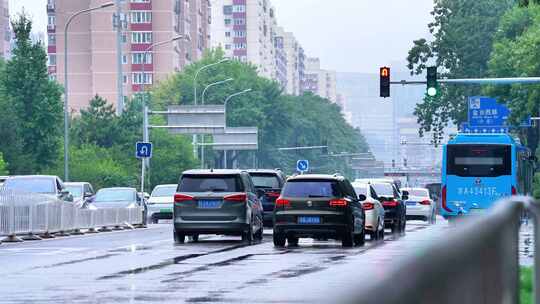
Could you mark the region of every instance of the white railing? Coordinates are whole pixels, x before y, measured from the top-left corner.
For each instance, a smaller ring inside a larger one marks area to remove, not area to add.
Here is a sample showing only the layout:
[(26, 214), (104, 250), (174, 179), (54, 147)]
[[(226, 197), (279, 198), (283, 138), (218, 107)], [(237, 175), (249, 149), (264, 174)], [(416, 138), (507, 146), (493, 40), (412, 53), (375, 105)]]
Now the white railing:
[(143, 223), (143, 211), (142, 207), (126, 208), (107, 208), (81, 209), (73, 204), (59, 200), (51, 196), (29, 193), (23, 193), (0, 189), (0, 236), (8, 239), (15, 240), (20, 236), (49, 236), (56, 233), (66, 233), (83, 230), (93, 230), (114, 227), (130, 227)]

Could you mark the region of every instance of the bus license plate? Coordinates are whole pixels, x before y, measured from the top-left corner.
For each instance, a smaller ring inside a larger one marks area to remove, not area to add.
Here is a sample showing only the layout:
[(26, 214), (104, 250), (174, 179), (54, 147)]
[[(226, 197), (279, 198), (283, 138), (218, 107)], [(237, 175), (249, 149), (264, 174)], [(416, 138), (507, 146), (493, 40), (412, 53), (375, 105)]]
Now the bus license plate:
[(321, 221), (320, 217), (312, 216), (301, 216), (299, 217), (298, 218), (298, 223), (301, 224), (320, 224), (321, 222)]
[(198, 203), (198, 208), (205, 209), (212, 209), (219, 208), (221, 205), (221, 201), (219, 200), (199, 200)]

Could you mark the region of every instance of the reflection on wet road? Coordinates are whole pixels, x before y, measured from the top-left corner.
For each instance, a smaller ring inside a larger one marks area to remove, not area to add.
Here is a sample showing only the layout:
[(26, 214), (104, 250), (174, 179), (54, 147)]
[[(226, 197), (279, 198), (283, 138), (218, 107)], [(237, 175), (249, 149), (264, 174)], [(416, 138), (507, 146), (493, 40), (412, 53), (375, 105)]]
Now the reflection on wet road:
[(312, 303), (331, 290), (350, 283), (345, 276), (354, 273), (371, 280), (383, 274), (385, 266), (413, 250), (441, 238), (448, 227), (444, 220), (430, 227), (422, 222), (409, 222), (406, 236), (397, 238), (387, 233), (385, 242), (367, 242), (365, 246), (343, 250), (339, 242), (302, 239), (298, 247), (274, 248), (270, 230), (261, 243), (249, 247), (236, 238), (212, 236), (205, 236), (197, 243), (188, 243), (178, 246), (173, 245), (171, 224), (154, 225), (147, 229), (62, 238), (42, 241), (0, 245), (1, 274), (2, 278), (0, 303), (162, 303), (278, 303), (291, 302)]

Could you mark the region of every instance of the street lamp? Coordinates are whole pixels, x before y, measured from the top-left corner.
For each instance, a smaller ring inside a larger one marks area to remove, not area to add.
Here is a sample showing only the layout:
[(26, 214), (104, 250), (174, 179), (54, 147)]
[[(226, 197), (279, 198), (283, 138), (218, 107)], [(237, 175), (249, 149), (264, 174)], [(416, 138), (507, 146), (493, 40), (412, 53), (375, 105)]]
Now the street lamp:
[[(182, 39), (184, 35), (178, 35), (168, 40), (155, 43), (151, 45), (146, 48), (143, 54), (142, 63), (142, 72), (141, 93), (143, 109), (143, 142), (149, 142), (148, 125), (147, 106), (146, 102), (145, 85), (146, 80), (145, 75), (145, 67), (149, 53), (153, 48)], [(141, 192), (144, 192), (144, 187), (146, 166), (148, 165), (148, 160), (143, 158), (141, 161), (142, 168), (141, 169)]]
[[(233, 78), (229, 78), (224, 80), (212, 83), (206, 86), (202, 94), (202, 102), (203, 106), (205, 102), (205, 95), (208, 89), (214, 86), (220, 85), (234, 80)], [(204, 153), (205, 147), (204, 148), (205, 137), (203, 133), (202, 137), (201, 154), (201, 169), (204, 169), (204, 165), (205, 161)]]
[[(227, 97), (224, 102), (225, 117), (225, 121), (227, 121), (227, 107), (228, 103), (232, 98), (248, 93), (252, 91), (252, 89), (251, 88), (233, 94)], [(223, 168), (226, 169), (227, 169), (227, 150), (224, 150), (223, 164)]]
[(64, 85), (65, 89), (64, 96), (64, 179), (66, 182), (69, 181), (69, 117), (69, 108), (68, 97), (69, 93), (68, 80), (68, 32), (69, 26), (74, 19), (76, 17), (82, 14), (116, 5), (112, 2), (108, 2), (101, 5), (78, 11), (71, 15), (68, 19), (65, 25), (64, 30)]
[[(194, 105), (197, 105), (198, 94), (197, 93), (197, 79), (199, 74), (204, 70), (217, 65), (230, 61), (230, 59), (228, 58), (224, 58), (214, 63), (210, 64), (209, 64), (198, 69), (195, 74), (193, 81), (194, 95)], [(193, 145), (193, 152), (195, 157), (197, 157), (197, 150), (198, 152), (197, 145), (197, 136), (198, 135), (194, 134), (192, 143)]]

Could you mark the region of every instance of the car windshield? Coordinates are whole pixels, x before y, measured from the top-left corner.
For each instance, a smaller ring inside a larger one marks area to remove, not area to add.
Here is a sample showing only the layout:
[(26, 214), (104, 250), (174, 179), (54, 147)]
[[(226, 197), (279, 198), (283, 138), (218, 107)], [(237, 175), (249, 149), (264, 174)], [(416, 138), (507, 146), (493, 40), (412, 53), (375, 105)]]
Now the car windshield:
[(394, 197), (394, 194), (392, 185), (388, 183), (377, 183), (373, 184), (374, 189), (378, 196), (389, 197), (389, 198)]
[(4, 185), (4, 189), (15, 190), (25, 192), (35, 193), (52, 194), (56, 193), (55, 180), (52, 178), (11, 178), (6, 181)]
[(254, 173), (250, 173), (251, 176), (255, 187), (259, 188), (263, 188), (274, 189), (280, 188), (279, 181), (278, 177), (274, 174), (266, 174)]
[(179, 192), (240, 192), (244, 191), (242, 181), (239, 175), (187, 175), (182, 177), (179, 188)]
[(364, 186), (355, 186), (354, 189), (357, 195), (366, 195), (367, 197), (367, 188)]
[(341, 193), (338, 183), (336, 181), (314, 180), (293, 180), (286, 183), (282, 192), (283, 197), (301, 198), (334, 197), (339, 197)]
[(177, 187), (176, 185), (171, 185), (173, 186), (159, 186), (155, 188), (152, 192), (151, 197), (171, 197), (175, 194)]
[(83, 197), (83, 188), (82, 186), (74, 185), (67, 185), (66, 188), (72, 195), (75, 198), (79, 198)]
[(136, 195), (135, 191), (126, 189), (102, 189), (97, 192), (94, 202), (98, 203), (101, 202), (107, 202), (128, 201), (136, 201)]

